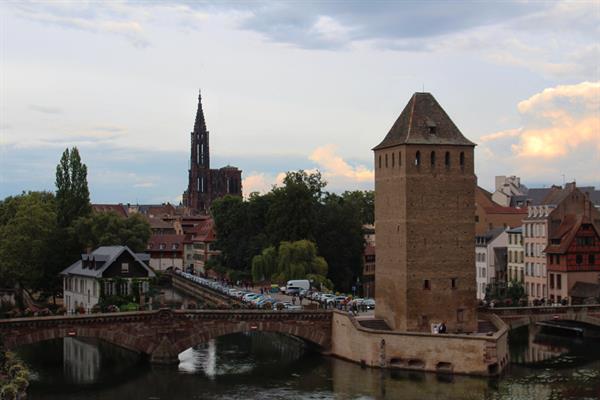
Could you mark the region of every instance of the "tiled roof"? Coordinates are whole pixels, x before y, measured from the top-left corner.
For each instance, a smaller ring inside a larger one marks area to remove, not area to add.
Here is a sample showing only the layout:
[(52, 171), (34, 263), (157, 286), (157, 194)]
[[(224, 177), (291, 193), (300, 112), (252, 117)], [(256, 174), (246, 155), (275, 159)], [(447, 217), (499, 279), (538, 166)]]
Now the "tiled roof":
[[(572, 214), (568, 214), (563, 219), (559, 227), (554, 231), (549, 232), (549, 244), (544, 251), (547, 253), (558, 254), (562, 254), (566, 253), (570, 245), (574, 239), (582, 224), (590, 224), (596, 232), (596, 235), (600, 235), (597, 228), (591, 222), (589, 217), (580, 215), (578, 216)], [(556, 240), (560, 240), (560, 244), (552, 244), (552, 239)]]
[(152, 229), (174, 229), (173, 224), (158, 218), (147, 217), (148, 220)]
[(415, 93), (411, 98), (398, 118), (395, 122), (382, 142), (372, 150), (376, 150), (403, 144), (427, 144), (450, 145), (463, 145), (474, 146), (474, 143), (465, 138), (450, 118), (430, 93)]
[[(146, 263), (149, 259), (146, 254), (133, 253), (127, 246), (100, 246), (90, 254), (82, 254), (82, 258), (61, 272), (62, 275), (76, 275), (101, 278), (104, 271), (113, 264), (114, 261), (125, 251), (129, 252), (133, 257), (143, 268), (147, 270), (150, 277), (156, 276), (154, 272)], [(103, 262), (98, 268), (84, 268), (82, 260), (91, 260)]]
[(522, 214), (527, 215), (528, 212), (526, 208), (507, 207), (501, 206), (494, 206), (492, 207), (484, 207), (484, 211), (485, 210), (487, 214)]
[[(183, 244), (185, 240), (185, 235), (168, 234), (164, 235), (152, 235), (149, 240), (147, 250), (148, 252), (165, 251), (183, 251)], [(161, 250), (161, 245), (165, 246)]]
[(600, 297), (600, 285), (592, 283), (577, 281), (573, 286), (570, 291), (569, 295), (572, 297), (585, 298), (589, 298), (591, 297), (596, 298)]
[(92, 210), (95, 212), (113, 212), (120, 216), (124, 217), (128, 217), (128, 213), (126, 207), (122, 204), (92, 204)]

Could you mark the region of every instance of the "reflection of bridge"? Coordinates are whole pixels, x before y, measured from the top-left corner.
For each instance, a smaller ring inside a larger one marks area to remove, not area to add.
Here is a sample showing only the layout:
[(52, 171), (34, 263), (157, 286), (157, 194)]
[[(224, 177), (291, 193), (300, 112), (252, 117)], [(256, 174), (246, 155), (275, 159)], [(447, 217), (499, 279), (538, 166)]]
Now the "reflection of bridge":
[(600, 305), (576, 305), (574, 306), (522, 307), (502, 308), (488, 308), (479, 310), (480, 313), (496, 314), (499, 317), (513, 329), (535, 323), (552, 320), (559, 321), (576, 321), (600, 327)]
[(332, 313), (327, 311), (296, 311), (292, 312), (247, 310), (242, 311), (228, 310), (221, 311), (201, 310), (173, 311), (165, 308), (157, 311), (131, 312), (119, 313), (27, 318), (0, 320), (0, 333), (7, 348), (12, 348), (45, 340), (68, 337), (89, 337), (98, 338), (131, 350), (148, 355), (153, 363), (177, 363), (179, 353), (190, 347), (224, 335), (250, 331), (263, 331), (276, 332), (294, 336), (317, 345), (324, 350), (329, 349), (331, 344), (331, 329)]

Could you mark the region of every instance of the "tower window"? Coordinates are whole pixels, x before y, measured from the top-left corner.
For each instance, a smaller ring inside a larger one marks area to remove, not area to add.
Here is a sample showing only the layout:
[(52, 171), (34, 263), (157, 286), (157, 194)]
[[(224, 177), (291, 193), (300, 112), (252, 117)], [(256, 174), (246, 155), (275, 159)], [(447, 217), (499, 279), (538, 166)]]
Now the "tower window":
[(431, 288), (430, 285), (430, 281), (428, 280), (424, 280), (423, 287), (423, 289), (428, 290), (432, 289)]
[(450, 154), (451, 153), (447, 152), (445, 154), (445, 164), (446, 168), (449, 168), (450, 166)]
[(403, 165), (402, 164), (402, 154), (403, 153), (399, 152), (398, 163), (399, 166)]
[(429, 126), (429, 133), (431, 134), (435, 134), (437, 133), (436, 128), (436, 126)]
[(392, 153), (392, 167), (396, 166), (395, 165), (395, 153)]
[(457, 289), (457, 278), (452, 278), (451, 281), (451, 288), (453, 289)]
[(382, 162), (381, 155), (379, 155), (378, 165), (381, 170), (382, 164)]
[(421, 158), (420, 151), (417, 151), (415, 157), (415, 166), (420, 166), (421, 160)]
[(460, 155), (460, 165), (461, 169), (464, 169), (465, 161), (464, 152), (461, 152)]
[(436, 163), (436, 155), (435, 151), (432, 151), (430, 157), (431, 166), (432, 168), (435, 167)]
[(388, 168), (388, 154), (385, 154), (385, 167)]

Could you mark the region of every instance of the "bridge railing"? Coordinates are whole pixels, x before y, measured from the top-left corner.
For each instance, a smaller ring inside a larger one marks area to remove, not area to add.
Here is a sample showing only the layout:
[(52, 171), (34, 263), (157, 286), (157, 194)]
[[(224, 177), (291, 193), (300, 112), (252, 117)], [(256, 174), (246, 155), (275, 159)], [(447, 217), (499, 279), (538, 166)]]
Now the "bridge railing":
[(497, 314), (498, 315), (520, 315), (543, 314), (557, 314), (574, 313), (594, 311), (600, 311), (600, 304), (589, 304), (585, 305), (555, 306), (544, 306), (522, 307), (510, 307), (492, 308), (488, 307), (479, 309), (480, 312)]

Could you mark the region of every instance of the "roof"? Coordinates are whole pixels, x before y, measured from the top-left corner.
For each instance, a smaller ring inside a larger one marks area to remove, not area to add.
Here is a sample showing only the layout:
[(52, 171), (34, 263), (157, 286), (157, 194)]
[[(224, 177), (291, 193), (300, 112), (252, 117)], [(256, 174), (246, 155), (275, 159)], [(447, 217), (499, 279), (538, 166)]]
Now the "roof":
[(591, 297), (596, 298), (600, 297), (600, 285), (598, 284), (577, 281), (573, 286), (569, 294), (572, 297), (587, 298)]
[(95, 212), (113, 212), (120, 216), (124, 217), (128, 217), (128, 212), (126, 207), (122, 204), (92, 204), (92, 210)]
[(416, 92), (411, 98), (398, 118), (395, 122), (382, 142), (372, 150), (376, 150), (398, 145), (407, 144), (424, 144), (447, 145), (475, 146), (474, 143), (466, 139), (447, 114), (430, 93)]
[[(549, 233), (549, 245), (543, 250), (547, 253), (558, 254), (562, 254), (566, 253), (570, 245), (574, 239), (582, 224), (590, 224), (595, 231), (597, 236), (600, 236), (600, 234), (597, 229), (588, 216), (581, 215), (567, 214), (563, 219), (558, 228), (550, 232)], [(552, 240), (560, 240), (560, 244), (553, 244)]]
[(173, 224), (158, 218), (149, 217), (147, 218), (150, 224), (151, 229), (171, 229), (175, 230)]
[[(164, 234), (162, 235), (152, 235), (149, 240), (148, 245), (147, 251), (174, 251), (172, 250), (183, 251), (183, 244), (185, 240), (185, 235), (169, 234)], [(160, 249), (161, 244), (165, 245), (165, 249)], [(173, 245), (177, 245), (177, 248), (173, 249)]]
[[(118, 257), (125, 251), (129, 252), (133, 257), (142, 267), (148, 271), (149, 276), (154, 277), (155, 275), (154, 271), (145, 263), (150, 259), (147, 254), (134, 253), (128, 246), (102, 246), (95, 249), (91, 254), (82, 254), (81, 259), (77, 261), (60, 273), (63, 275), (77, 275), (97, 278), (101, 278), (104, 271), (109, 268)], [(83, 260), (93, 260), (97, 262), (99, 261), (103, 263), (96, 268), (83, 267)]]
[(522, 214), (527, 215), (528, 213), (527, 208), (508, 207), (500, 206), (493, 206), (491, 207), (484, 207), (484, 211), (485, 210), (487, 214)]
[(521, 225), (520, 227), (516, 227), (508, 230), (507, 233), (512, 234), (522, 234), (523, 230), (523, 228)]
[(487, 231), (483, 235), (478, 235), (476, 236), (479, 240), (480, 238), (484, 240), (485, 244), (487, 244), (494, 240), (504, 232), (505, 232), (505, 228), (501, 227), (497, 227)]
[(192, 234), (192, 241), (203, 242), (214, 242), (216, 239), (216, 235), (214, 227), (214, 223), (212, 219), (208, 219), (199, 224), (194, 226), (193, 230), (187, 231)]

